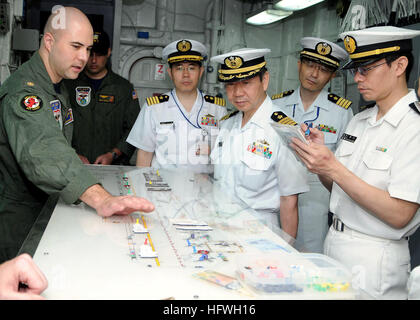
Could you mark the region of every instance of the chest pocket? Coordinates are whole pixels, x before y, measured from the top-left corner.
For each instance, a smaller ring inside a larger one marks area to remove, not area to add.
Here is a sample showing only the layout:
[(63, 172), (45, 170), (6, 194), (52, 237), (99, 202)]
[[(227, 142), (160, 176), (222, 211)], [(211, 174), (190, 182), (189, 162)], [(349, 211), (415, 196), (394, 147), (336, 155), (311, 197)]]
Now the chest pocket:
[(362, 161), (364, 165), (369, 169), (365, 171), (363, 178), (366, 182), (375, 186), (382, 189), (386, 189), (389, 183), (390, 175), (390, 171), (393, 159), (392, 156), (379, 151), (370, 151), (363, 155)]
[(366, 153), (363, 157), (363, 161), (368, 168), (372, 170), (380, 170), (385, 171), (389, 169), (392, 163), (393, 159), (392, 157), (382, 152), (375, 151), (371, 151)]
[(270, 170), (273, 158), (269, 159), (264, 158), (263, 156), (254, 154), (247, 150), (242, 151), (241, 163), (243, 166), (243, 174), (241, 178), (243, 182), (244, 187), (249, 190), (257, 191), (261, 191), (265, 184), (270, 174)]
[(117, 105), (117, 96), (114, 94), (110, 94), (102, 92), (98, 92), (96, 96), (96, 102), (100, 107), (102, 111), (103, 112), (107, 115), (109, 115), (113, 114), (116, 109)]
[(165, 124), (160, 124), (156, 126), (156, 144), (157, 144), (156, 148), (159, 148), (162, 153), (163, 151), (163, 154), (176, 154), (177, 145), (176, 144), (176, 134), (175, 130), (174, 123), (170, 123)]
[(324, 138), (325, 144), (335, 144), (337, 141), (337, 135), (336, 133), (324, 132)]

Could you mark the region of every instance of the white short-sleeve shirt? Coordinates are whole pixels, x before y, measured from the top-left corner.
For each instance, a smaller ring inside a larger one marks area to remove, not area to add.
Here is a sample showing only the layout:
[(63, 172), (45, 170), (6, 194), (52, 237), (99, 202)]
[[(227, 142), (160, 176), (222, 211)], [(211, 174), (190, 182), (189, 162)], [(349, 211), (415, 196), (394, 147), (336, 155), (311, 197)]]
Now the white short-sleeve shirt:
[[(388, 191), (390, 196), (396, 198), (420, 204), (420, 115), (408, 105), (417, 100), (415, 93), (412, 89), (408, 94), (399, 100), (381, 119), (376, 120), (379, 107), (375, 106), (355, 115), (345, 130), (335, 154), (338, 160), (356, 175), (372, 186)], [(401, 229), (395, 229), (361, 207), (346, 194), (339, 186), (334, 183), (331, 194), (330, 211), (334, 213), (349, 227), (366, 234), (388, 239), (398, 240), (415, 232), (420, 223), (420, 209), (407, 226)]]
[(148, 152), (154, 152), (152, 163), (152, 167), (161, 168), (181, 168), (191, 170), (194, 172), (212, 172), (212, 167), (210, 163), (209, 156), (210, 151), (219, 131), (219, 121), (227, 112), (226, 107), (207, 101), (204, 95), (201, 91), (197, 90), (197, 98), (191, 112), (188, 113), (180, 102), (176, 95), (176, 91), (173, 90), (165, 94), (168, 98), (167, 101), (150, 105), (144, 104), (132, 129), (127, 139), (127, 142), (138, 148)]
[(336, 148), (336, 144), (353, 115), (353, 110), (349, 107), (346, 109), (328, 99), (329, 94), (327, 90), (322, 90), (307, 111), (304, 110), (300, 95), (300, 87), (290, 95), (289, 95), (282, 98), (273, 100), (274, 109), (283, 111), (288, 116), (292, 118), (299, 123), (312, 123), (313, 128), (318, 127), (324, 134), (325, 144), (334, 152)]
[[(322, 131), (323, 131), (325, 144), (328, 148), (334, 152), (336, 149), (337, 143), (353, 115), (353, 110), (349, 107), (346, 109), (328, 99), (329, 94), (327, 90), (322, 90), (309, 108), (305, 112), (300, 95), (300, 87), (290, 95), (277, 99), (273, 100), (274, 109), (282, 111), (288, 116), (292, 118), (298, 123), (304, 123), (308, 125), (311, 123), (314, 128), (316, 127)], [(309, 176), (309, 181), (319, 183), (319, 180), (316, 174), (308, 172)]]
[(286, 196), (309, 191), (306, 175), (307, 170), (296, 159), (288, 147), (281, 143), (280, 138), (270, 125), (273, 109), (272, 100), (268, 96), (263, 103), (245, 126), (241, 128), (242, 118), (242, 111), (223, 121), (213, 150), (211, 154), (212, 163), (214, 163), (214, 176), (222, 185), (230, 190), (250, 207), (256, 210), (263, 210), (269, 212), (278, 212), (280, 205), (280, 196)]

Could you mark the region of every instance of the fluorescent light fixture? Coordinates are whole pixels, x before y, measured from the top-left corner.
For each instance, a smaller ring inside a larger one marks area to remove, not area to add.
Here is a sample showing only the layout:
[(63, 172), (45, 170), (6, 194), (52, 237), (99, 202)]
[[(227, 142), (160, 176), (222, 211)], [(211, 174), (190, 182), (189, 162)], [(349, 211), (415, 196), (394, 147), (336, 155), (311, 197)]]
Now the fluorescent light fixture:
[(278, 2), (273, 6), (277, 9), (279, 9), (289, 11), (298, 11), (316, 4), (321, 2), (325, 0), (283, 0)]
[(255, 13), (255, 14), (246, 19), (247, 24), (258, 25), (264, 25), (276, 22), (289, 16), (293, 13), (280, 10), (268, 9)]

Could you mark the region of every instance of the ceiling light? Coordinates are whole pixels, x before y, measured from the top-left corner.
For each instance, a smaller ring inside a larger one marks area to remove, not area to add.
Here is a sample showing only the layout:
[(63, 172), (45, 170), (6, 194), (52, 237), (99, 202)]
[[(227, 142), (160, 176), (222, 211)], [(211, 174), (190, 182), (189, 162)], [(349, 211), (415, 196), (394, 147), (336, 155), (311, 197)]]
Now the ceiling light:
[(273, 6), (277, 9), (285, 10), (290, 11), (295, 11), (303, 9), (324, 1), (325, 0), (283, 0), (278, 2)]
[(291, 12), (286, 12), (286, 11), (264, 8), (263, 9), (253, 13), (246, 19), (247, 24), (258, 25), (264, 25), (276, 22), (289, 16), (293, 13)]

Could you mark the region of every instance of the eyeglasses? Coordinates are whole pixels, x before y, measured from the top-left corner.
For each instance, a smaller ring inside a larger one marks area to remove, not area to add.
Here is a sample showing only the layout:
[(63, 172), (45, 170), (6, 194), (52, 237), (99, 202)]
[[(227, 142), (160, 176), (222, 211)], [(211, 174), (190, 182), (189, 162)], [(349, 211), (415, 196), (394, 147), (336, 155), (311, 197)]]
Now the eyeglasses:
[(186, 67), (182, 66), (183, 65), (179, 65), (172, 68), (177, 72), (181, 72), (186, 71), (191, 72), (195, 72), (199, 70), (199, 67), (194, 65), (190, 65)]
[(364, 76), (366, 76), (367, 75), (369, 71), (386, 63), (388, 62), (386, 60), (385, 62), (369, 67), (360, 67), (349, 69), (349, 72), (353, 75), (351, 76), (355, 76), (357, 72), (361, 75)]
[(332, 74), (335, 70), (331, 68), (329, 68), (325, 66), (310, 60), (305, 59), (301, 59), (302, 63), (304, 63), (308, 68), (312, 69), (316, 69), (320, 71), (325, 74)]

